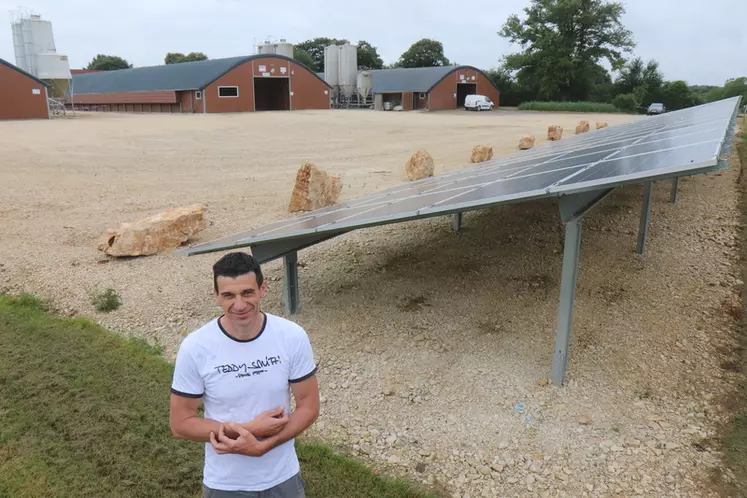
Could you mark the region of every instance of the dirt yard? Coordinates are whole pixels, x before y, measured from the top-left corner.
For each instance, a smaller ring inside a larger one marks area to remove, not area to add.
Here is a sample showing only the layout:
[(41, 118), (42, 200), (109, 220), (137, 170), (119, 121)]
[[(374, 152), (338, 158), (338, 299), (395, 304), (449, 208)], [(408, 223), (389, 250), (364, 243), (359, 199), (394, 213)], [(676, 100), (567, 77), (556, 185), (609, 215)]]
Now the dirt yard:
[[(465, 213), (462, 233), (455, 234), (447, 217), (357, 231), (299, 253), (303, 311), (293, 318), (308, 330), (320, 364), (324, 412), (310, 433), (347, 450), (388, 471), (445, 487), (454, 496), (708, 496), (707, 477), (720, 458), (710, 441), (725, 415), (719, 400), (731, 392), (733, 380), (721, 353), (732, 343), (730, 311), (736, 302), (738, 219), (737, 169), (682, 180), (677, 204), (669, 204), (669, 184), (655, 184), (648, 248), (643, 258), (634, 254), (643, 187), (625, 187), (606, 199), (585, 221), (567, 387), (543, 385), (550, 375), (562, 258), (562, 232), (554, 200)], [(403, 165), (411, 153), (423, 146), (435, 157), (436, 174), (465, 167), (473, 145), (492, 144), (497, 156), (515, 151), (520, 136), (533, 133), (541, 146), (549, 124), (560, 124), (571, 134), (580, 119), (621, 124), (632, 116), (504, 112), (390, 113), (361, 110), (222, 115), (83, 115), (69, 120), (0, 122), (0, 292), (31, 291), (51, 300), (59, 313), (90, 316), (107, 327), (158, 342), (171, 358), (183, 336), (218, 313), (211, 297), (211, 266), (221, 253), (190, 257), (166, 255), (112, 261), (96, 250), (96, 239), (108, 229), (179, 205), (206, 204), (209, 226), (194, 241), (203, 242), (283, 218), (297, 168), (306, 159), (343, 178), (345, 200), (404, 182)], [(265, 267), (271, 285), (265, 310), (282, 315), (282, 264), (274, 261)], [(123, 307), (109, 314), (95, 312), (89, 295), (111, 286), (122, 296)]]

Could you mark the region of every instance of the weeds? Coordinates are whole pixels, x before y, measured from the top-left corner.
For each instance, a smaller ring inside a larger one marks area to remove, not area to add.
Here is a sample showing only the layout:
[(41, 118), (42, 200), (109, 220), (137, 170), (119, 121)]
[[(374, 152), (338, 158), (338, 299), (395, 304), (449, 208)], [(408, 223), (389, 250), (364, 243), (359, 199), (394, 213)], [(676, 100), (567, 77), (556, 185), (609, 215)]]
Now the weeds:
[(91, 302), (97, 311), (102, 312), (109, 312), (117, 309), (121, 306), (122, 302), (120, 297), (115, 290), (111, 288), (107, 288), (105, 291), (95, 294), (91, 297)]

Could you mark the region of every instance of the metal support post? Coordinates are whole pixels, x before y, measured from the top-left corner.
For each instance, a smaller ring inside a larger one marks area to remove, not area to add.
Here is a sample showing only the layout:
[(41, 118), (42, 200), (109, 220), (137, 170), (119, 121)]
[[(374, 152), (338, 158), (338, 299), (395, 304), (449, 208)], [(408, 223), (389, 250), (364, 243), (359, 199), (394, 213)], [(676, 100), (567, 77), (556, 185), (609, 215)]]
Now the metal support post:
[(559, 386), (563, 384), (568, 362), (568, 351), (570, 344), (578, 268), (581, 239), (582, 219), (578, 218), (566, 224), (564, 250), (558, 314), (558, 325), (556, 331), (556, 338), (552, 369), (552, 384)]
[(678, 190), (679, 183), (680, 177), (675, 177), (672, 182), (672, 186), (670, 196), (670, 202), (672, 203), (676, 203), (676, 201)]
[(284, 255), (284, 282), (283, 297), (285, 314), (289, 316), (297, 313), (300, 307), (300, 294), (297, 263), (297, 252), (293, 251)]
[(636, 252), (639, 254), (643, 254), (645, 248), (649, 223), (652, 195), (652, 181), (645, 184), (644, 190), (643, 203), (641, 212), (637, 245)]
[(461, 228), (462, 220), (462, 214), (463, 213), (460, 212), (452, 214), (452, 227), (454, 231), (459, 232)]

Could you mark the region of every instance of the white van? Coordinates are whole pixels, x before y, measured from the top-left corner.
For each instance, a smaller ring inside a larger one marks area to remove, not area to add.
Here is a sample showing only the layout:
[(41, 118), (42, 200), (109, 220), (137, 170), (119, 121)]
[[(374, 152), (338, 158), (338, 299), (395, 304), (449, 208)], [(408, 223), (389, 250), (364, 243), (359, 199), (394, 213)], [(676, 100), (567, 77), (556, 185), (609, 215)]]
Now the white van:
[(486, 110), (491, 110), (494, 108), (494, 104), (487, 96), (481, 95), (476, 95), (466, 95), (465, 102), (464, 106), (465, 110), (473, 110), (477, 111)]

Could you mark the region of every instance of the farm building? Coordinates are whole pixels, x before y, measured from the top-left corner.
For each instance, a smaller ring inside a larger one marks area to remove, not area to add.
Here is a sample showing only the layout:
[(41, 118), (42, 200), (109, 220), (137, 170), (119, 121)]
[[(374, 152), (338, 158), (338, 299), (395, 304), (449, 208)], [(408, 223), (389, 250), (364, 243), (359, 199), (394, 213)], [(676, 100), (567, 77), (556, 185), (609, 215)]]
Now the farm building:
[(498, 106), (499, 100), (499, 91), (487, 76), (480, 70), (471, 66), (445, 66), (441, 67), (405, 68), (374, 70), (368, 71), (371, 75), (375, 109), (381, 110), (388, 106), (402, 105), (404, 111), (416, 109), (441, 110), (460, 108), (464, 106), (465, 97), (470, 94), (481, 94), (487, 96)]
[(49, 118), (49, 109), (47, 93), (48, 84), (5, 60), (0, 59), (0, 119), (22, 119)]
[(307, 67), (288, 57), (277, 54), (256, 55), (109, 71), (93, 72), (73, 75), (74, 102), (77, 109), (128, 112), (158, 112), (211, 113), (277, 110), (326, 109), (330, 107), (329, 86)]

